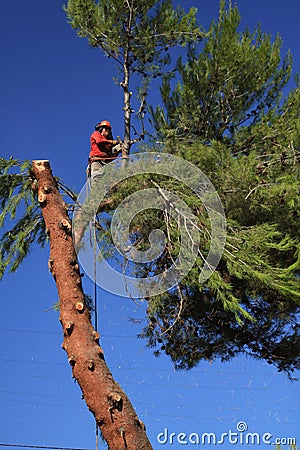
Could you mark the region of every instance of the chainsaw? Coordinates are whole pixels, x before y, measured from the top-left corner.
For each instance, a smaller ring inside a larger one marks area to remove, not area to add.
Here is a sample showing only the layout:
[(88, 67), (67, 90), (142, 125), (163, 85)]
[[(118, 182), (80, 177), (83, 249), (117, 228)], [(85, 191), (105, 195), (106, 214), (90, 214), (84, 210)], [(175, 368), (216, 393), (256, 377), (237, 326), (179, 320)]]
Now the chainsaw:
[(112, 155), (112, 156), (116, 156), (121, 152), (122, 152), (123, 143), (120, 137), (121, 136), (117, 136), (118, 144), (117, 144), (114, 146), (113, 146), (111, 151)]

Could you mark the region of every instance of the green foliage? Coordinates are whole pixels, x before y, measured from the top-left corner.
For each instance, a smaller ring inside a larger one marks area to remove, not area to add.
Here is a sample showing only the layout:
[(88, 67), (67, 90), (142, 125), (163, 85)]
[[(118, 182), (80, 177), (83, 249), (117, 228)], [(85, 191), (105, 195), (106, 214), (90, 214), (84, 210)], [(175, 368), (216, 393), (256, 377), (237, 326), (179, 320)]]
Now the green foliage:
[(272, 44), (270, 36), (262, 32), (260, 26), (252, 33), (248, 30), (239, 33), (240, 17), (237, 7), (225, 9), (225, 1), (222, 0), (219, 19), (212, 22), (207, 33), (209, 37), (205, 39), (201, 49), (190, 44), (186, 63), (180, 58), (177, 65), (181, 81), (172, 89), (171, 79), (165, 79), (161, 89), (161, 93), (164, 107), (158, 107), (153, 111), (154, 123), (159, 134), (170, 136), (196, 136), (204, 142), (209, 142), (214, 139), (220, 140), (225, 137), (232, 136), (242, 124), (250, 125), (257, 122), (263, 112), (278, 104), (281, 97), (280, 93), (289, 78), (291, 69), (291, 58), (288, 53), (280, 66), (281, 58), (280, 54), (281, 40), (278, 36)]
[(32, 186), (32, 180), (29, 173), (30, 162), (28, 161), (21, 163), (11, 157), (8, 161), (1, 157), (0, 162), (0, 201), (1, 207), (0, 222), (0, 226), (4, 231), (0, 238), (0, 279), (7, 268), (12, 272), (16, 270), (30, 251), (32, 245), (36, 242), (43, 247), (46, 237), (43, 218), (37, 201), (33, 193)]
[[(196, 196), (173, 179), (155, 176), (138, 177), (119, 186), (114, 198), (120, 201), (137, 189), (158, 187), (177, 193), (193, 211), (200, 234), (200, 253), (193, 268), (179, 286), (168, 292), (148, 300), (148, 313), (149, 323), (142, 334), (158, 354), (163, 351), (170, 355), (177, 369), (191, 368), (201, 360), (218, 358), (228, 360), (241, 352), (265, 360), (291, 375), (294, 369), (300, 367), (299, 348), (300, 344), (297, 317), (299, 309), (299, 278), (300, 268), (298, 223), (299, 217), (299, 89), (292, 90), (286, 99), (282, 100), (282, 90), (288, 80), (291, 69), (289, 54), (280, 66), (280, 39), (276, 38), (274, 42), (258, 28), (254, 33), (237, 31), (240, 21), (237, 7), (226, 11), (222, 0), (219, 21), (212, 24), (197, 57), (195, 48), (189, 46), (186, 65), (181, 59), (178, 64), (181, 81), (176, 85), (169, 79), (163, 81), (162, 94), (164, 108), (157, 108), (153, 113), (159, 137), (165, 140), (164, 150), (187, 159), (196, 165), (210, 178), (218, 192), (225, 208), (228, 226), (226, 247), (217, 269), (203, 286), (198, 281), (204, 259), (209, 250), (210, 223), (206, 212)], [(152, 262), (143, 267), (127, 265), (127, 270), (140, 276), (161, 273), (178, 255), (180, 244), (180, 231), (169, 211), (146, 210), (135, 217), (131, 227), (132, 239), (138, 251), (147, 250), (149, 233), (155, 228), (163, 230), (168, 237), (168, 246), (159, 261)]]
[[(296, 444), (291, 444), (288, 448), (288, 450), (297, 450), (297, 448), (298, 448)], [(282, 450), (285, 448), (281, 446), (282, 445), (276, 444), (275, 449), (276, 450)], [(291, 439), (293, 439), (292, 437)]]
[[(1, 207), (0, 218), (0, 227), (1, 231), (0, 240), (0, 280), (6, 271), (14, 272), (28, 255), (36, 243), (42, 248), (48, 239), (40, 206), (36, 193), (37, 189), (36, 182), (31, 176), (30, 170), (31, 164), (30, 160), (21, 162), (12, 157), (7, 160), (0, 157), (0, 203)], [(72, 202), (76, 201), (76, 195), (61, 182), (57, 179), (57, 184), (61, 189), (62, 193), (71, 198)]]
[(191, 8), (187, 15), (179, 5), (175, 10), (170, 0), (160, 1), (153, 1), (145, 0), (124, 2), (123, 0), (96, 1), (92, 0), (69, 0), (65, 8), (66, 13), (72, 27), (77, 31), (79, 36), (87, 38), (91, 46), (101, 48), (107, 55), (122, 64), (126, 61), (130, 65), (132, 70), (136, 70), (144, 75), (149, 75), (153, 70), (155, 75), (160, 67), (169, 62), (168, 47), (180, 44), (184, 45), (188, 42), (201, 37), (200, 31), (196, 23), (196, 8)]
[[(291, 73), (291, 59), (289, 54), (281, 62), (280, 50), (281, 42), (278, 36), (272, 44), (271, 37), (263, 33), (259, 26), (254, 33), (238, 31), (240, 17), (236, 7), (226, 9), (222, 0), (219, 19), (211, 24), (208, 35), (200, 49), (190, 46), (186, 61), (178, 60), (179, 80), (176, 85), (171, 79), (163, 81), (161, 90), (163, 106), (152, 110), (154, 123), (159, 138), (165, 142), (164, 151), (176, 154), (194, 163), (209, 177), (221, 197), (227, 220), (227, 240), (224, 253), (216, 271), (204, 285), (199, 285), (198, 279), (202, 264), (200, 255), (193, 269), (178, 287), (149, 301), (148, 315), (149, 323), (142, 333), (157, 355), (163, 351), (170, 355), (177, 368), (191, 368), (201, 359), (212, 360), (217, 357), (227, 360), (240, 353), (248, 354), (255, 358), (263, 359), (290, 374), (300, 367), (299, 349), (300, 345), (298, 318), (300, 299), (300, 244), (299, 239), (300, 183), (300, 91), (297, 77), (297, 86), (284, 100), (281, 93)], [(189, 205), (200, 220), (199, 207), (192, 196)], [(207, 244), (205, 238), (200, 243), (201, 252), (207, 255)], [(157, 228), (154, 221), (151, 228)]]
[[(211, 177), (217, 186), (225, 207), (227, 218), (227, 241), (224, 253), (217, 269), (204, 285), (199, 285), (198, 278), (203, 262), (199, 256), (193, 269), (183, 281), (179, 288), (148, 301), (149, 324), (142, 334), (151, 345), (170, 355), (177, 368), (190, 368), (202, 359), (213, 359), (220, 356), (225, 361), (242, 352), (257, 358), (263, 358), (289, 373), (299, 366), (299, 329), (297, 323), (300, 299), (299, 281), (300, 267), (300, 251), (298, 227), (299, 215), (299, 155), (291, 157), (288, 151), (284, 169), (271, 165), (271, 172), (280, 172), (280, 177), (268, 184), (268, 176), (263, 184), (256, 179), (257, 158), (253, 155), (233, 158), (228, 150), (226, 173), (222, 164), (214, 164), (211, 168)], [(205, 146), (195, 144), (193, 149), (198, 151), (197, 160), (205, 166), (206, 159), (210, 160), (210, 152), (205, 152)], [(205, 229), (208, 226), (196, 206), (191, 196), (190, 205)], [(143, 230), (145, 235), (159, 223), (153, 217), (148, 231), (146, 221)], [(207, 255), (207, 242), (203, 233), (200, 245), (201, 252)], [(178, 232), (172, 228), (171, 237), (173, 242), (177, 242)], [(165, 257), (160, 263), (160, 268), (169, 263)], [(269, 173), (270, 179), (274, 178), (274, 173)], [(215, 144), (218, 149), (226, 147)]]
[(119, 81), (123, 90), (124, 100), (124, 142), (127, 154), (132, 144), (131, 135), (132, 94), (134, 90), (131, 86), (131, 78), (133, 74), (139, 85), (133, 98), (137, 98), (140, 105), (136, 104), (137, 116), (141, 123), (141, 130), (138, 134), (136, 127), (134, 127), (135, 134), (139, 135), (139, 139), (143, 139), (145, 134), (144, 119), (146, 100), (150, 81), (155, 78), (170, 70), (171, 54), (169, 49), (179, 45), (183, 46), (190, 42), (201, 39), (203, 34), (196, 23), (196, 8), (191, 8), (187, 14), (180, 6), (174, 9), (171, 0), (158, 1), (140, 0), (102, 0), (97, 2), (93, 0), (69, 0), (64, 8), (71, 25), (77, 32), (80, 37), (86, 38), (91, 46), (100, 48), (107, 56), (115, 61), (121, 74)]

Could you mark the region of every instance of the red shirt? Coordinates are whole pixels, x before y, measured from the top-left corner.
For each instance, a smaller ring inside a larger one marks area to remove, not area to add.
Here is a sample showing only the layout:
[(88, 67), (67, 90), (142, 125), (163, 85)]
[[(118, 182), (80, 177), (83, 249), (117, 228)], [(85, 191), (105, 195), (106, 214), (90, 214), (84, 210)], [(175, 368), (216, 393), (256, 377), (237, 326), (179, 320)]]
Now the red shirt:
[(90, 139), (91, 147), (89, 156), (92, 157), (97, 157), (109, 160), (111, 160), (115, 159), (115, 157), (111, 155), (111, 150), (113, 146), (111, 140), (107, 140), (99, 131), (95, 131), (91, 134)]

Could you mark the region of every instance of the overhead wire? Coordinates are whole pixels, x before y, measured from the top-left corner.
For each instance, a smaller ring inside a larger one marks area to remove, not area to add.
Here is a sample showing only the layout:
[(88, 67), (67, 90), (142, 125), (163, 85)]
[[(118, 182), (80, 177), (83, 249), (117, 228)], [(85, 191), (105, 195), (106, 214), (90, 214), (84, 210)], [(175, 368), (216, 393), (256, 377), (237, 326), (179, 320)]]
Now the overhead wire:
[[(80, 409), (84, 410), (87, 408), (76, 405), (74, 406), (72, 405), (58, 404), (48, 403), (36, 401), (22, 400), (24, 399), (4, 398), (2, 396), (1, 400), (18, 403), (23, 403), (39, 405), (46, 406), (50, 406), (72, 408)], [(40, 394), (25, 392), (10, 391), (2, 390), (0, 394), (22, 395), (39, 397), (56, 398), (60, 398), (74, 400), (74, 398), (72, 397), (50, 396), (46, 394)], [(186, 409), (190, 411), (190, 410), (194, 409), (199, 410), (199, 406), (196, 404), (183, 404), (185, 405), (167, 402), (169, 403), (164, 402), (164, 408), (179, 408), (182, 412)], [(143, 401), (142, 405), (152, 408), (157, 408), (157, 404), (151, 402)], [(232, 407), (221, 406), (221, 410), (232, 410)], [(287, 412), (286, 413), (290, 412), (290, 409), (285, 409), (287, 410), (280, 409), (281, 413)], [(165, 414), (158, 412), (159, 416)], [(155, 413), (154, 414), (150, 410), (150, 414), (155, 415)]]
[(1, 397), (1, 401), (5, 401), (9, 403), (21, 403), (21, 405), (26, 405), (24, 404), (33, 405), (43, 407), (47, 407), (47, 410), (49, 407), (60, 408), (69, 408), (73, 410), (74, 412), (74, 409), (79, 410), (86, 411), (86, 408), (83, 406), (74, 405), (70, 405), (54, 403), (41, 402), (35, 401), (23, 400), (16, 400), (11, 398), (7, 398), (3, 397), (2, 399)]
[(9, 447), (28, 448), (40, 449), (59, 450), (92, 450), (90, 449), (83, 448), (67, 447), (47, 446), (43, 445), (33, 445), (23, 444), (5, 443), (0, 443), (0, 447)]
[[(57, 335), (57, 336), (61, 334), (60, 332), (48, 331), (39, 330), (21, 329), (0, 329), (0, 332), (14, 332), (12, 333), (18, 332), (25, 333), (29, 333), (46, 334)], [(120, 338), (133, 339), (137, 339), (137, 335), (114, 335), (102, 334), (102, 337), (111, 338)]]
[[(145, 369), (137, 367), (124, 367), (116, 366), (113, 368), (121, 370), (148, 371), (162, 373), (174, 372), (173, 370), (163, 369), (155, 369), (149, 368)], [(59, 334), (59, 332), (34, 330), (6, 329), (0, 329), (0, 331), (9, 332), (22, 332), (44, 334)], [(19, 445), (20, 448), (38, 448), (66, 450), (89, 450), (87, 449), (73, 449), (65, 447), (57, 447), (23, 446)], [(108, 338), (137, 339), (137, 335), (101, 335)], [(265, 387), (263, 388), (247, 387), (235, 387), (235, 389), (240, 389), (258, 391), (264, 391), (271, 390)], [(228, 372), (219, 370), (214, 373), (231, 375), (234, 373), (238, 375), (246, 373), (242, 371)], [(42, 364), (49, 364), (49, 363), (37, 361), (24, 361), (16, 360), (15, 362), (21, 363)], [(161, 386), (165, 387), (165, 384), (149, 383), (141, 383), (141, 385), (150, 386)], [(195, 416), (187, 416), (178, 414), (178, 417), (185, 418), (190, 418), (205, 419)], [(97, 327), (97, 304), (96, 302), (95, 307), (95, 330)], [(180, 384), (167, 384), (168, 387), (187, 387)], [(207, 389), (213, 386), (196, 386), (195, 385), (188, 387), (194, 389), (199, 387)], [(17, 444), (0, 444), (0, 446), (4, 446), (17, 447)], [(174, 417), (174, 414), (160, 414), (160, 416), (169, 417)], [(94, 284), (94, 293), (96, 301), (97, 302), (97, 299), (96, 284)], [(213, 388), (228, 389), (231, 387), (214, 386)], [(4, 359), (0, 359), (0, 361), (14, 362), (14, 360)], [(34, 378), (54, 378), (52, 377), (30, 376)], [(206, 370), (200, 370), (200, 373), (207, 374)], [(64, 363), (53, 363), (56, 365), (64, 365)], [(246, 375), (251, 375), (248, 371)], [(66, 405), (56, 405), (59, 406), (68, 406)], [(94, 275), (96, 281), (96, 272)], [(11, 373), (6, 375), (12, 376)], [(263, 373), (263, 375), (267, 375), (267, 373)], [(136, 383), (132, 383), (130, 384), (136, 385)], [(282, 387), (279, 391), (283, 391)], [(151, 411), (147, 411), (152, 415)], [(55, 404), (50, 406), (56, 406)]]
[[(124, 366), (118, 365), (110, 365), (110, 369), (119, 370), (141, 372), (151, 372), (160, 374), (164, 373), (173, 374), (177, 372), (173, 369), (157, 369), (149, 367)], [(14, 363), (21, 364), (41, 365), (50, 366), (48, 365), (54, 366), (69, 367), (63, 362), (51, 362), (31, 360), (24, 360), (5, 358), (0, 358), (0, 362)], [(249, 376), (253, 375), (257, 376), (257, 371), (251, 371), (253, 372), (245, 371), (237, 371), (215, 370), (213, 375), (227, 375), (231, 377), (233, 375), (245, 375)], [(209, 371), (197, 368), (197, 374), (210, 375)], [(269, 376), (268, 372), (263, 372), (259, 374), (262, 376)], [(10, 375), (12, 374), (2, 373), (0, 371), (0, 375)], [(41, 378), (53, 378), (51, 377), (43, 377)]]
[[(187, 411), (191, 413), (191, 409), (197, 409), (199, 412), (199, 407), (191, 407), (187, 405), (180, 411), (173, 410), (179, 406), (175, 405), (163, 405), (173, 409), (169, 413), (170, 414), (158, 412), (151, 410), (151, 406), (155, 409), (155, 405), (148, 404), (143, 402), (143, 407), (148, 406), (145, 413), (146, 417), (153, 417), (157, 420), (161, 420), (162, 417), (169, 417), (176, 420), (181, 419), (189, 419), (205, 421), (215, 421), (217, 417), (216, 417), (215, 413), (211, 416), (207, 415), (187, 414)], [(59, 407), (73, 408), (85, 410), (87, 409), (83, 407), (73, 406), (53, 404), (41, 403), (37, 403), (40, 405), (50, 407), (52, 406), (56, 408)], [(257, 423), (278, 424), (278, 418), (273, 418), (276, 419), (271, 421), (269, 417), (268, 420), (256, 420)], [(293, 421), (289, 420), (287, 421), (282, 421), (282, 426), (283, 424), (290, 425), (299, 425), (300, 423), (299, 421)], [(32, 404), (36, 405), (36, 402), (24, 401), (15, 401), (10, 399), (6, 399), (10, 402), (18, 402), (24, 404)], [(219, 410), (219, 414), (222, 414), (222, 411), (232, 411), (232, 407), (223, 407)], [(222, 416), (222, 421), (227, 422), (232, 422), (232, 417), (226, 417)], [(143, 412), (140, 412), (140, 416), (143, 416)], [(285, 410), (285, 412), (289, 413), (289, 410)], [(236, 412), (240, 410), (235, 409), (235, 413)]]
[[(284, 388), (275, 388), (271, 386), (269, 387), (263, 386), (265, 387), (240, 386), (242, 387), (230, 386), (219, 386), (214, 384), (210, 385), (205, 385), (191, 384), (187, 385), (186, 383), (179, 384), (161, 383), (155, 383), (157, 382), (150, 383), (142, 381), (140, 382), (135, 381), (129, 382), (125, 381), (127, 386), (144, 386), (153, 388), (157, 387), (168, 388), (178, 388), (186, 390), (191, 390), (198, 389), (205, 390), (209, 389), (216, 390), (229, 390), (234, 388), (234, 390), (249, 391), (262, 391), (266, 392), (270, 391), (283, 392), (283, 391), (292, 392), (292, 389)], [(33, 378), (42, 379), (61, 379), (58, 377), (50, 377), (35, 375), (22, 375), (16, 374), (0, 373), (0, 375), (19, 377)]]

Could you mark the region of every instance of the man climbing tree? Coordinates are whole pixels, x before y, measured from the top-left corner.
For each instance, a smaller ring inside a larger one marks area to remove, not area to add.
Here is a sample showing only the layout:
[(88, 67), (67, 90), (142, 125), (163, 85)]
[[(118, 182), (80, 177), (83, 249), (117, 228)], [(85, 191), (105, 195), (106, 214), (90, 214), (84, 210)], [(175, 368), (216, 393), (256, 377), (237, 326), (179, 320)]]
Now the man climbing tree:
[(117, 151), (113, 149), (118, 145), (118, 141), (113, 139), (111, 123), (104, 119), (95, 126), (95, 131), (91, 134), (90, 139), (91, 146), (90, 150), (89, 159), (89, 167), (90, 175), (93, 182), (102, 175), (105, 164), (114, 160), (117, 156), (118, 152), (123, 150), (121, 148)]

